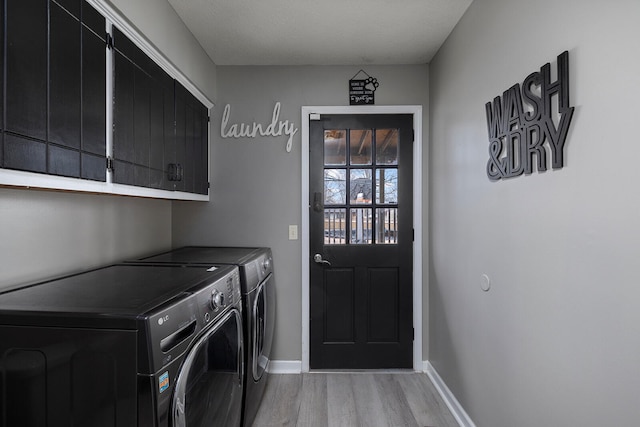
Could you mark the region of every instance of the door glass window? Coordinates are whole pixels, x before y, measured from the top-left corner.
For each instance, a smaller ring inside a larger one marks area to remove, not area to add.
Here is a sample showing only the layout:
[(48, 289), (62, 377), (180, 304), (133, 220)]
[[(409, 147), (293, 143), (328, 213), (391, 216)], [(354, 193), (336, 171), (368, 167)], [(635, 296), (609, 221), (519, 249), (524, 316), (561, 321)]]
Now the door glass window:
[(363, 130), (350, 130), (350, 165), (372, 165), (372, 131), (368, 129)]
[(371, 204), (372, 200), (372, 179), (371, 175), (372, 171), (371, 169), (350, 169), (350, 204)]
[(324, 205), (344, 205), (346, 202), (346, 170), (342, 169), (324, 169)]
[(384, 168), (376, 170), (376, 204), (397, 204), (398, 201), (397, 196), (398, 191), (397, 168)]
[(351, 228), (350, 239), (350, 243), (355, 244), (372, 244), (372, 225), (373, 221), (372, 214), (372, 209), (368, 208), (357, 208), (355, 209), (350, 209), (350, 224)]
[(398, 159), (399, 129), (336, 129), (324, 131), (324, 243), (328, 245), (338, 245), (353, 244), (361, 245), (380, 244), (397, 244), (398, 208)]
[(324, 164), (327, 166), (337, 166), (346, 165), (346, 130), (324, 130)]
[(346, 209), (342, 208), (336, 209), (324, 209), (324, 240), (326, 244), (342, 244), (346, 243)]
[(379, 165), (398, 165), (398, 150), (399, 134), (398, 129), (378, 129), (376, 133), (377, 148), (376, 153), (376, 163)]
[(397, 228), (398, 208), (378, 208), (376, 211), (376, 241), (381, 244), (397, 244)]

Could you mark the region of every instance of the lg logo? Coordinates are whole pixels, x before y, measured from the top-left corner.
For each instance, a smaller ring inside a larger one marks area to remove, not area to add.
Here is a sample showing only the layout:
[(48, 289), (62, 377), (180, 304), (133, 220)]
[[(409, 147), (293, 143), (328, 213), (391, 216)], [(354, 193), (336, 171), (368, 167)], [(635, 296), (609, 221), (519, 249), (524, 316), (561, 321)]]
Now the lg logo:
[(160, 325), (164, 325), (162, 324), (169, 320), (169, 316), (167, 315), (166, 315), (158, 318), (158, 324)]

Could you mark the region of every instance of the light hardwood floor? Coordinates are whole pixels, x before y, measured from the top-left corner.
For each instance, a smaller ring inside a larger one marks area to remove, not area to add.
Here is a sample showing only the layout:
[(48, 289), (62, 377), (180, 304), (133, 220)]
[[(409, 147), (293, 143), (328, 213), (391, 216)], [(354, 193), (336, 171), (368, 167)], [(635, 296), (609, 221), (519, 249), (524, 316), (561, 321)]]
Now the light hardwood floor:
[(253, 427), (295, 426), (300, 427), (352, 427), (356, 426), (369, 427), (459, 427), (457, 423), (437, 392), (426, 374), (416, 373), (307, 373), (303, 374), (270, 374), (263, 399)]

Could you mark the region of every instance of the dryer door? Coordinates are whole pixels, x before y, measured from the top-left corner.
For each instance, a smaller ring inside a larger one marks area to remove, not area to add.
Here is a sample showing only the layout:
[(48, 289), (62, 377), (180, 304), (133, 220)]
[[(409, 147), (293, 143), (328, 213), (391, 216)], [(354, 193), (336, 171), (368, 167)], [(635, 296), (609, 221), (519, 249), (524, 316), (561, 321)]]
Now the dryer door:
[(172, 427), (201, 427), (214, 425), (227, 426), (239, 426), (241, 421), (243, 372), (243, 350), (241, 317), (239, 311), (233, 309), (198, 339), (187, 355), (178, 376), (172, 403)]
[(252, 308), (253, 312), (252, 320), (253, 342), (253, 366), (251, 367), (254, 380), (259, 381), (267, 368), (269, 363), (275, 323), (275, 286), (273, 274), (270, 274), (258, 287)]

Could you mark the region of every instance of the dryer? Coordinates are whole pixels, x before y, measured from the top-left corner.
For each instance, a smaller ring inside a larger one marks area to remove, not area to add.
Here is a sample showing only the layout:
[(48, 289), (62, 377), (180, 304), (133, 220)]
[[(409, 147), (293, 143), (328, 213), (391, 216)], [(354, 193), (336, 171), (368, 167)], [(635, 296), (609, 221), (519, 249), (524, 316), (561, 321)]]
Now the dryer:
[(0, 426), (50, 426), (123, 427), (240, 426), (244, 385), (242, 312), (239, 270), (234, 266), (191, 266), (113, 265), (0, 293)]
[(188, 246), (134, 261), (154, 264), (195, 265), (221, 264), (238, 266), (240, 273), (243, 305), (245, 352), (245, 377), (243, 407), (243, 426), (250, 427), (255, 419), (265, 389), (274, 333), (276, 303), (273, 258), (271, 249), (262, 247), (222, 247)]

